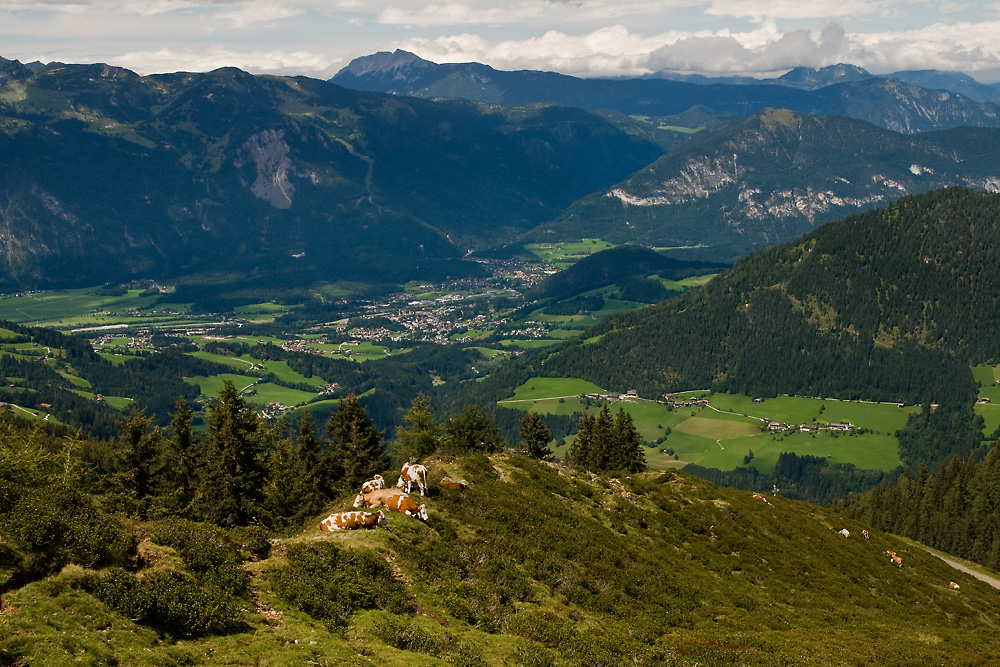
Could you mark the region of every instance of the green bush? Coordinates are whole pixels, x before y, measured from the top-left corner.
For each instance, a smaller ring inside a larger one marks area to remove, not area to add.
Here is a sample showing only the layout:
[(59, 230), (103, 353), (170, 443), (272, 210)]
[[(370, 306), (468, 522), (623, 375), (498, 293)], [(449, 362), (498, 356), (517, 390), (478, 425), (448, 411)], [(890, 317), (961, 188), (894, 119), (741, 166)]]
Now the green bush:
[(396, 581), (387, 563), (375, 553), (369, 551), (342, 550), (332, 543), (296, 544), (288, 548), (288, 566), (271, 572), (269, 576), (274, 590), (282, 599), (317, 619), (340, 624), (356, 609), (381, 609), (399, 613), (409, 610), (409, 599), (403, 585)]
[(236, 629), (243, 624), (243, 601), (216, 588), (203, 588), (191, 574), (165, 570), (155, 571), (141, 579), (120, 568), (111, 568), (100, 576), (93, 579), (89, 587), (92, 595), (131, 620), (182, 635), (216, 634)]

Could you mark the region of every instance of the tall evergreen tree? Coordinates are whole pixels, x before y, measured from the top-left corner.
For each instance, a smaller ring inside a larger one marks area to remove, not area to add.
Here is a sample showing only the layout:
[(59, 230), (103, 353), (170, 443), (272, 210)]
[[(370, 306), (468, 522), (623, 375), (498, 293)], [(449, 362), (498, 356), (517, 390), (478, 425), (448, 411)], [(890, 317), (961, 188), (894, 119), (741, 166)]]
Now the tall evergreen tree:
[(303, 410), (298, 423), (298, 431), (296, 439), (296, 449), (297, 465), (301, 489), (299, 499), (300, 505), (294, 517), (298, 521), (321, 512), (329, 499), (324, 491), (325, 485), (321, 477), (322, 470), (320, 465), (321, 453), (321, 445), (320, 440), (317, 436), (313, 416), (309, 410)]
[(158, 503), (164, 514), (184, 514), (188, 511), (198, 486), (199, 453), (197, 449), (198, 445), (192, 430), (193, 412), (189, 406), (185, 397), (178, 395), (168, 431), (169, 437), (164, 445), (163, 467), (159, 482)]
[(520, 420), (519, 433), (522, 443), (520, 452), (532, 458), (542, 459), (551, 453), (548, 444), (552, 438), (551, 432), (538, 413), (530, 411)]
[(476, 452), (483, 453), (493, 453), (506, 448), (507, 443), (493, 419), (482, 410), (478, 405), (473, 404), (467, 406), (459, 413), (448, 418), (444, 425), (444, 435), (442, 441), (442, 451), (452, 454), (463, 454)]
[(642, 440), (629, 413), (620, 408), (616, 417), (612, 417), (609, 406), (606, 402), (596, 417), (592, 415), (584, 415), (578, 424), (578, 432), (570, 452), (569, 459), (575, 465), (596, 472), (637, 472), (647, 469), (642, 449)]
[(206, 444), (204, 470), (199, 488), (197, 503), (200, 512), (206, 519), (223, 527), (246, 525), (265, 522), (263, 503), (265, 478), (264, 457), (260, 419), (239, 394), (231, 380), (226, 380), (220, 393), (220, 402), (210, 409), (208, 420), (209, 429)]
[(147, 417), (142, 410), (133, 408), (122, 426), (122, 431), (114, 457), (117, 470), (111, 480), (112, 495), (119, 509), (128, 514), (144, 518), (149, 510), (154, 489), (154, 477), (160, 468), (160, 458), (162, 443), (162, 435), (157, 427), (153, 426), (151, 417)]
[(327, 430), (330, 441), (326, 454), (328, 470), (343, 470), (339, 485), (348, 489), (356, 489), (375, 474), (385, 471), (390, 463), (386, 452), (381, 443), (385, 432), (377, 429), (353, 393), (340, 402), (336, 411), (331, 414), (327, 423)]
[(405, 425), (396, 430), (396, 441), (393, 447), (395, 457), (402, 461), (419, 461), (434, 453), (439, 448), (442, 431), (441, 426), (436, 423), (429, 397), (421, 392), (414, 399), (409, 409), (403, 418)]

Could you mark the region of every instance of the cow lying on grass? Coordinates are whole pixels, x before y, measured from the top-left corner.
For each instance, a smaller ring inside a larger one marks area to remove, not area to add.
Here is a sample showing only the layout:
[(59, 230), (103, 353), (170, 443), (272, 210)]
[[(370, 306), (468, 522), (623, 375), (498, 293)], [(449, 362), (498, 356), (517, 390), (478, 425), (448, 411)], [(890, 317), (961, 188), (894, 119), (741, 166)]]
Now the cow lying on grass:
[(369, 493), (376, 490), (386, 488), (385, 481), (381, 475), (376, 474), (371, 480), (367, 481), (362, 485), (361, 490), (362, 493)]
[(441, 480), (439, 484), (440, 486), (457, 491), (464, 491), (468, 485), (465, 480), (455, 480), (446, 477)]
[(385, 515), (380, 511), (373, 513), (358, 511), (350, 511), (352, 512), (333, 513), (321, 522), (321, 529), (329, 531), (342, 530), (351, 530), (359, 528), (375, 528), (381, 525), (385, 522)]
[(355, 500), (354, 507), (384, 507), (391, 511), (405, 514), (426, 521), (428, 517), (425, 504), (418, 505), (406, 494), (394, 489), (380, 489), (367, 494), (363, 493), (358, 495)]

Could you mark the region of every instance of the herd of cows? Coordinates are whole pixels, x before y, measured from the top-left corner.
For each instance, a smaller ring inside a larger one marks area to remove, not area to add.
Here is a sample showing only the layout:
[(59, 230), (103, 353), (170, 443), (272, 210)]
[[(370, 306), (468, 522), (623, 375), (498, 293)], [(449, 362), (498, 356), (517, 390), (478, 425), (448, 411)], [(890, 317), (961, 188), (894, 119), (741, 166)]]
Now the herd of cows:
[[(359, 507), (375, 509), (380, 507), (425, 521), (428, 517), (425, 504), (417, 504), (409, 495), (413, 487), (417, 487), (422, 497), (427, 495), (427, 468), (422, 465), (408, 462), (403, 465), (396, 487), (387, 490), (383, 477), (379, 475), (364, 483), (354, 502), (354, 507)], [(329, 531), (379, 527), (386, 521), (382, 510), (376, 512), (356, 511), (333, 513), (320, 523), (321, 529)], [(441, 480), (441, 485), (456, 490), (465, 490), (466, 482), (459, 480), (450, 480), (446, 478)]]

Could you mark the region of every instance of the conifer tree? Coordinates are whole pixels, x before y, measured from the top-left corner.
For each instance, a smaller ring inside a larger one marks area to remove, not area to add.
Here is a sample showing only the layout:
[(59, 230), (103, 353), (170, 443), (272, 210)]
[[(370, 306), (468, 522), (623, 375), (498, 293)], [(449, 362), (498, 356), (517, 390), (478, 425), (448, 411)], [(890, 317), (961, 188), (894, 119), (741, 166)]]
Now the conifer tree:
[(199, 454), (196, 440), (192, 431), (193, 412), (189, 406), (185, 397), (178, 395), (169, 427), (169, 437), (164, 445), (163, 466), (158, 486), (158, 504), (164, 514), (185, 514), (194, 498), (198, 483)]
[(410, 408), (403, 418), (405, 425), (396, 430), (396, 441), (393, 448), (395, 455), (400, 461), (419, 461), (434, 453), (440, 445), (442, 430), (440, 425), (435, 422), (433, 409), (427, 395), (420, 393), (413, 401)]
[(442, 450), (451, 454), (463, 454), (475, 452), (484, 453), (493, 453), (506, 448), (507, 443), (493, 419), (489, 416), (476, 404), (466, 406), (460, 413), (448, 417), (444, 425), (444, 435), (442, 441)]
[(150, 506), (154, 488), (154, 476), (159, 469), (162, 436), (158, 428), (153, 426), (151, 417), (147, 417), (141, 409), (132, 408), (128, 418), (122, 425), (122, 430), (114, 456), (116, 466), (118, 470), (111, 478), (112, 495), (118, 508), (128, 514), (144, 518)]
[(329, 446), (326, 452), (326, 474), (342, 471), (339, 482), (343, 488), (356, 489), (375, 474), (385, 471), (389, 464), (388, 457), (381, 443), (385, 432), (377, 429), (353, 393), (340, 402), (336, 411), (331, 414), (327, 423), (327, 430), (330, 440)]
[(547, 445), (552, 438), (551, 433), (549, 429), (538, 413), (530, 411), (520, 421), (519, 434), (522, 441), (521, 452), (527, 456), (538, 459), (544, 458), (551, 453)]
[(298, 433), (296, 439), (296, 450), (297, 466), (300, 483), (299, 501), (300, 505), (293, 517), (299, 521), (322, 511), (329, 498), (324, 491), (325, 486), (321, 476), (321, 445), (320, 440), (317, 436), (313, 416), (309, 410), (303, 410), (298, 423)]
[(209, 431), (206, 443), (204, 470), (199, 488), (198, 508), (206, 519), (223, 527), (229, 527), (264, 522), (263, 494), (265, 478), (264, 459), (260, 419), (239, 394), (231, 380), (226, 380), (220, 393), (220, 402), (210, 409), (208, 420)]

